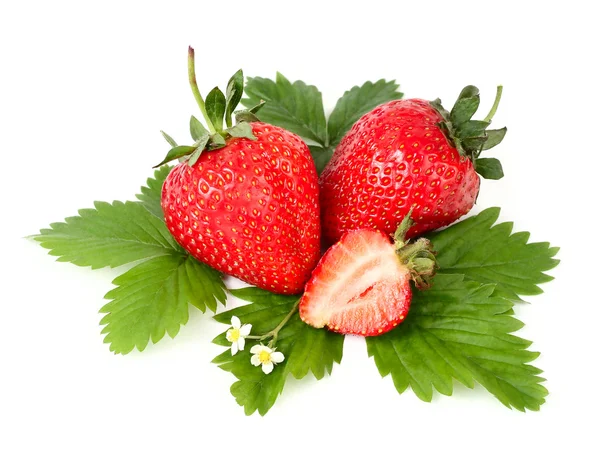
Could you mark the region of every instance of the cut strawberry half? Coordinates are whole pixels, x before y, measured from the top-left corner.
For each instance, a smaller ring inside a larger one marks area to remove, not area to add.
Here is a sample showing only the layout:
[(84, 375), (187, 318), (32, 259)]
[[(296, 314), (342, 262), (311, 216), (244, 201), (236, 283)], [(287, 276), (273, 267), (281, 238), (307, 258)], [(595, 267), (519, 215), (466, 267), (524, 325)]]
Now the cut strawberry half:
[(411, 279), (419, 289), (428, 287), (437, 267), (429, 240), (421, 238), (413, 243), (404, 242), (404, 235), (412, 224), (408, 215), (396, 230), (394, 244), (383, 232), (369, 229), (353, 230), (348, 232), (324, 254), (307, 283), (299, 307), (300, 316), (304, 322), (317, 328), (326, 327), (331, 330), (342, 333), (369, 336), (385, 333), (403, 321), (408, 313), (412, 296)]

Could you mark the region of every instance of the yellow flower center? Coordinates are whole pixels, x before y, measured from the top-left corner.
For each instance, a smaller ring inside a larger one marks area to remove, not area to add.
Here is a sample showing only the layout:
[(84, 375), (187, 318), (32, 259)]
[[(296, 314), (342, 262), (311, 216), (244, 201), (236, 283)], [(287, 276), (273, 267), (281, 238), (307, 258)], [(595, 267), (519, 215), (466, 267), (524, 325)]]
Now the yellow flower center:
[(271, 354), (265, 350), (264, 350), (259, 353), (259, 359), (261, 363), (265, 363), (270, 361), (271, 359)]
[(237, 342), (240, 337), (240, 330), (236, 328), (234, 328), (230, 330), (229, 336), (232, 342)]

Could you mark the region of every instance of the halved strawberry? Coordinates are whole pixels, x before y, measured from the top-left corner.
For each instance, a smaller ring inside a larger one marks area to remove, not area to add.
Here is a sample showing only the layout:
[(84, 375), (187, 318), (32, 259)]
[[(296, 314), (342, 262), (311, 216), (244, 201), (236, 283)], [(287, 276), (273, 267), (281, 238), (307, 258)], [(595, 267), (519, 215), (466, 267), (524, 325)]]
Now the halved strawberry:
[(412, 243), (404, 241), (404, 236), (413, 223), (408, 215), (399, 226), (394, 236), (394, 244), (384, 232), (368, 229), (352, 230), (345, 233), (322, 257), (307, 283), (299, 305), (300, 318), (306, 323), (317, 328), (325, 327), (336, 332), (368, 336), (378, 335), (390, 330), (404, 320), (409, 309), (412, 295), (410, 280), (414, 281), (417, 288), (422, 289), (430, 286), (430, 279), (435, 273), (436, 265), (430, 242), (423, 237)]

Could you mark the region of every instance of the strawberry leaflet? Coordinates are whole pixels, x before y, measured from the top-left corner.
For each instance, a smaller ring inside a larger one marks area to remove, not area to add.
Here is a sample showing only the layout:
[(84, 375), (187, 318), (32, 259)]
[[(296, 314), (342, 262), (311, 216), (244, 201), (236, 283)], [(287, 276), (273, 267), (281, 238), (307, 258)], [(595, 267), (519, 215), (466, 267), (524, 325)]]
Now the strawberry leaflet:
[[(343, 341), (344, 337), (325, 330), (315, 329), (302, 322), (296, 312), (280, 332), (276, 344), (277, 350), (285, 354), (285, 360), (274, 368), (272, 373), (265, 375), (260, 368), (253, 366), (250, 362), (250, 347), (257, 341), (249, 339), (245, 350), (232, 356), (230, 350), (224, 352), (213, 360), (220, 368), (233, 374), (239, 380), (231, 386), (231, 392), (248, 416), (256, 411), (263, 416), (271, 408), (281, 393), (289, 374), (299, 380), (310, 373), (319, 381), (326, 373), (331, 374), (334, 362), (339, 363), (342, 357)], [(215, 320), (229, 325), (232, 316), (237, 316), (245, 324), (252, 324), (252, 334), (262, 334), (271, 331), (286, 317), (298, 300), (298, 296), (277, 295), (254, 287), (230, 291), (233, 295), (252, 303), (216, 315)], [(230, 346), (223, 332), (213, 342), (222, 346)]]
[(393, 81), (387, 81), (382, 79), (374, 83), (369, 81), (360, 86), (355, 86), (344, 94), (338, 101), (328, 120), (329, 146), (335, 147), (352, 126), (361, 116), (370, 111), (379, 105), (394, 100), (401, 99), (404, 94), (396, 90), (400, 86)]
[(553, 258), (560, 248), (550, 246), (548, 242), (538, 243), (528, 243), (529, 232), (519, 232), (512, 234), (512, 223), (508, 222), (495, 225), (500, 213), (500, 208), (488, 208), (477, 215), (455, 224), (447, 229), (429, 235), (437, 252), (437, 258), (441, 273), (464, 275), (466, 279), (484, 283), (492, 283), (496, 285), (496, 294), (515, 301), (521, 301), (519, 295), (535, 295), (543, 292), (537, 285), (554, 279), (544, 273), (558, 265), (559, 261)]
[(172, 168), (172, 166), (165, 165), (154, 171), (154, 176), (147, 180), (147, 186), (141, 186), (141, 193), (136, 195), (136, 197), (148, 211), (160, 219), (164, 221), (164, 214), (161, 205), (161, 190), (164, 182)]
[(364, 114), (382, 103), (401, 98), (403, 94), (397, 91), (398, 85), (393, 81), (380, 80), (374, 83), (367, 82), (361, 86), (354, 86), (339, 99), (327, 122), (324, 113), (321, 93), (317, 88), (300, 81), (290, 83), (282, 74), (278, 73), (275, 81), (260, 77), (249, 78), (245, 90), (248, 97), (241, 102), (249, 108), (258, 104), (262, 101), (264, 105), (259, 114), (262, 121), (279, 126), (291, 131), (304, 138), (310, 149), (318, 172), (321, 172), (331, 157), (334, 149), (348, 129)]
[(172, 338), (178, 333), (181, 325), (187, 322), (189, 315), (188, 302), (204, 312), (206, 308), (216, 311), (217, 302), (226, 303), (225, 288), (220, 274), (206, 265), (195, 260), (182, 250), (172, 237), (158, 213), (162, 183), (169, 169), (162, 168), (155, 171), (138, 197), (141, 202), (95, 202), (96, 209), (81, 209), (78, 216), (66, 218), (65, 222), (51, 224), (51, 228), (42, 230), (34, 239), (61, 261), (93, 268), (114, 267), (137, 262), (135, 266), (114, 280), (116, 288), (107, 293), (106, 298), (113, 300), (102, 308), (100, 312), (109, 313), (101, 320), (101, 325), (106, 325), (102, 332), (106, 334), (105, 341), (115, 353), (128, 353), (136, 346), (141, 352), (151, 339), (156, 344), (167, 332)]
[(179, 247), (160, 219), (153, 215), (139, 202), (122, 202), (116, 201), (112, 203), (94, 202), (95, 209), (81, 209), (78, 216), (65, 218), (65, 222), (52, 223), (49, 229), (42, 229), (34, 239), (40, 242), (42, 247), (50, 249), (49, 255), (58, 256), (58, 261), (70, 262), (79, 266), (89, 266), (93, 269), (108, 267), (116, 267), (143, 259), (159, 256), (180, 251)]
[(255, 106), (262, 101), (266, 102), (259, 112), (261, 121), (284, 128), (306, 139), (325, 146), (327, 138), (326, 122), (321, 93), (315, 86), (308, 85), (301, 81), (291, 82), (278, 72), (275, 81), (259, 77), (249, 78), (245, 90), (248, 98), (242, 100), (243, 105), (249, 108)]
[(445, 395), (452, 395), (454, 378), (469, 388), (473, 388), (476, 381), (483, 386), (507, 407), (513, 407), (519, 410), (538, 410), (548, 392), (540, 383), (545, 379), (538, 376), (542, 371), (528, 364), (538, 357), (539, 353), (525, 350), (532, 343), (510, 334), (524, 325), (511, 315), (512, 304), (504, 298), (493, 296), (494, 286), (465, 281), (461, 275), (438, 275), (434, 280), (433, 287), (427, 291), (415, 293), (409, 314), (405, 323), (383, 336), (366, 338), (369, 356), (373, 357), (380, 373), (383, 377), (391, 375), (398, 393), (403, 393), (409, 386), (422, 401), (431, 401), (434, 389)]
[(225, 304), (224, 286), (218, 272), (183, 253), (172, 253), (142, 262), (112, 281), (117, 287), (106, 294), (105, 299), (112, 299), (99, 312), (108, 314), (101, 320), (101, 325), (106, 325), (102, 331), (106, 335), (104, 342), (110, 344), (110, 350), (116, 353), (126, 354), (136, 348), (140, 351), (144, 350), (150, 340), (156, 344), (167, 333), (173, 338), (179, 333), (180, 327), (189, 321), (189, 303), (204, 312), (206, 308), (216, 312), (218, 301)]

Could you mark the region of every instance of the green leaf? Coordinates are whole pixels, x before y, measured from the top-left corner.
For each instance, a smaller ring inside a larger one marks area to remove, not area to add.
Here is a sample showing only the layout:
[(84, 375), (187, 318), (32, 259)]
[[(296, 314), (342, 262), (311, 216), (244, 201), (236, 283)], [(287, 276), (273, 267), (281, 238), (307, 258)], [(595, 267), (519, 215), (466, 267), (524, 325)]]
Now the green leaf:
[(161, 129), (161, 133), (165, 139), (172, 147), (176, 147), (177, 145), (177, 144), (174, 139), (163, 131)]
[(95, 209), (81, 209), (78, 216), (65, 218), (65, 222), (53, 223), (50, 229), (42, 229), (34, 239), (40, 242), (41, 246), (50, 250), (49, 255), (58, 256), (58, 261), (70, 262), (79, 266), (89, 266), (93, 269), (105, 267), (115, 267), (143, 259), (160, 256), (180, 250), (179, 246), (168, 231), (163, 221), (148, 211), (145, 206), (137, 202), (120, 202), (116, 201), (111, 204), (104, 202), (94, 202)]
[[(260, 368), (251, 365), (249, 348), (257, 340), (248, 340), (245, 350), (232, 357), (229, 349), (213, 360), (220, 368), (231, 373), (238, 379), (230, 389), (238, 404), (244, 406), (245, 413), (249, 415), (257, 411), (263, 416), (271, 408), (281, 393), (289, 374), (298, 380), (311, 373), (317, 379), (323, 378), (326, 373), (331, 373), (334, 362), (339, 363), (342, 357), (343, 336), (309, 326), (300, 320), (297, 312), (279, 333), (276, 348), (286, 356), (284, 362), (275, 366), (271, 374), (265, 375)], [(298, 296), (277, 295), (254, 287), (230, 291), (234, 296), (251, 302), (250, 304), (216, 315), (215, 320), (229, 325), (231, 318), (234, 314), (245, 324), (252, 324), (252, 334), (264, 334), (275, 328), (285, 317), (297, 302)], [(229, 346), (223, 333), (214, 340), (217, 345)]]
[(104, 341), (110, 344), (110, 350), (116, 353), (126, 354), (136, 348), (140, 351), (144, 350), (150, 340), (156, 344), (167, 333), (173, 338), (178, 334), (180, 327), (189, 320), (189, 303), (204, 312), (206, 307), (216, 312), (217, 302), (225, 303), (225, 287), (218, 272), (184, 253), (172, 253), (142, 262), (112, 281), (117, 287), (107, 293), (105, 298), (112, 300), (99, 311), (106, 314), (100, 325), (107, 325), (101, 332), (107, 334)]
[(194, 141), (198, 141), (203, 139), (210, 134), (208, 131), (196, 117), (192, 115), (190, 119), (190, 133)]
[(491, 179), (496, 180), (501, 179), (504, 175), (503, 171), (502, 166), (499, 160), (495, 158), (478, 158), (476, 162), (476, 172), (486, 179)]
[(235, 108), (239, 103), (242, 97), (244, 84), (243, 71), (240, 69), (232, 76), (228, 83), (226, 91), (226, 103), (225, 116), (227, 127), (230, 127), (232, 123), (231, 115), (232, 115)]
[(374, 83), (369, 81), (360, 86), (356, 86), (345, 92), (343, 96), (339, 99), (329, 118), (328, 124), (329, 146), (335, 147), (346, 133), (359, 118), (379, 105), (394, 100), (402, 98), (403, 94), (397, 91), (399, 85), (392, 81), (386, 81), (382, 79)]
[(248, 79), (245, 89), (247, 98), (241, 101), (247, 109), (259, 104), (262, 99), (266, 102), (260, 110), (260, 119), (267, 123), (282, 127), (308, 140), (316, 142), (323, 146), (327, 146), (327, 130), (321, 92), (314, 86), (308, 85), (301, 81), (291, 83), (281, 74), (277, 73), (276, 81), (258, 77)]
[(450, 113), (450, 119), (455, 128), (469, 120), (470, 120), (477, 110), (480, 102), (479, 90), (474, 86), (466, 86), (461, 92), (455, 104)]
[(505, 136), (507, 131), (506, 127), (494, 130), (486, 130), (487, 139), (483, 146), (482, 150), (487, 150), (492, 148), (501, 143)]
[(331, 158), (334, 150), (333, 147), (327, 147), (325, 148), (317, 146), (309, 146), (310, 151), (315, 164), (316, 169), (318, 174), (322, 174), (321, 173)]
[(173, 148), (169, 151), (164, 159), (158, 164), (152, 167), (157, 168), (176, 159), (180, 158), (184, 156), (190, 155), (196, 148), (195, 146), (178, 146)]
[(147, 179), (147, 186), (141, 186), (141, 193), (136, 195), (136, 197), (149, 212), (161, 220), (164, 220), (164, 214), (161, 205), (161, 199), (162, 185), (173, 167), (167, 166), (162, 166), (162, 167), (154, 171), (154, 176)]
[(66, 218), (65, 222), (51, 224), (51, 229), (41, 229), (40, 235), (33, 237), (54, 256), (58, 256), (58, 260), (93, 268), (112, 267), (142, 261), (113, 281), (118, 287), (107, 294), (107, 298), (113, 300), (100, 311), (109, 313), (101, 323), (107, 325), (102, 332), (108, 334), (104, 341), (111, 343), (111, 350), (120, 353), (127, 353), (136, 346), (142, 351), (150, 339), (156, 343), (168, 332), (173, 338), (188, 318), (187, 308), (189, 302), (204, 312), (206, 307), (216, 311), (217, 301), (225, 303), (225, 288), (220, 274), (208, 266), (195, 260), (180, 247), (168, 231), (163, 219), (160, 201), (162, 185), (171, 168), (166, 166), (156, 170), (138, 196), (139, 202), (95, 202), (95, 209), (81, 209), (78, 216)]
[(197, 147), (191, 155), (187, 162), (189, 166), (193, 166), (198, 160), (204, 151), (208, 142), (210, 139), (210, 135), (208, 132), (202, 136), (196, 143)]
[(427, 291), (415, 292), (408, 317), (405, 322), (386, 334), (375, 337), (367, 337), (368, 356), (372, 356), (382, 377), (391, 375), (396, 389), (402, 394), (409, 386), (419, 398), (431, 402), (434, 389), (445, 395), (452, 395), (454, 378), (469, 388), (473, 388), (475, 382), (479, 383), (505, 405), (520, 410), (538, 410), (548, 392), (540, 383), (545, 380), (537, 375), (542, 372), (528, 363), (536, 359), (540, 353), (527, 351), (530, 342), (510, 334), (523, 327), (522, 323), (510, 315), (511, 304), (508, 300), (493, 295), (494, 286), (463, 280), (463, 276), (438, 274), (431, 289)]
[(529, 233), (525, 232), (512, 233), (513, 223), (503, 223), (495, 225), (500, 213), (500, 208), (489, 208), (474, 216), (457, 223), (439, 232), (428, 235), (437, 253), (436, 257), (440, 268), (440, 273), (449, 274), (464, 274), (466, 279), (484, 283), (492, 283), (496, 285), (496, 294), (520, 302), (519, 295), (535, 295), (543, 292), (537, 285), (554, 279), (543, 273), (557, 266), (559, 261), (553, 258), (559, 249), (546, 243), (528, 243)]
[(240, 138), (246, 138), (252, 140), (257, 140), (256, 136), (252, 133), (252, 126), (247, 122), (243, 121), (225, 130), (233, 137)]
[(225, 113), (226, 101), (225, 97), (219, 88), (215, 86), (209, 93), (206, 98), (205, 104), (206, 112), (214, 127), (217, 132), (223, 131), (223, 120)]

